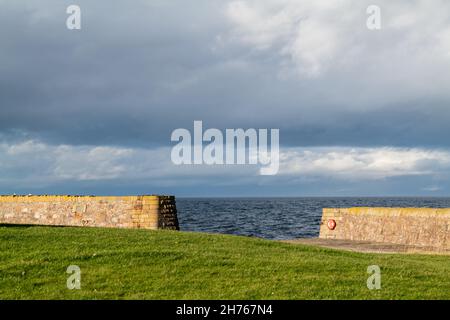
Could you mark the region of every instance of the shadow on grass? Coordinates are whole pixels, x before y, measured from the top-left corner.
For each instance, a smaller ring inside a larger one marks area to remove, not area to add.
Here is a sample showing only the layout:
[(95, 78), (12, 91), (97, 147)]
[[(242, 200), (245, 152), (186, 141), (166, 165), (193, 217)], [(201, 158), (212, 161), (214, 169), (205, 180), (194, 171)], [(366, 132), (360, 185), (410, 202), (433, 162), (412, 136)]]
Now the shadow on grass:
[(25, 228), (40, 227), (44, 227), (63, 228), (67, 228), (67, 226), (55, 225), (50, 225), (32, 224), (8, 224), (0, 223), (0, 228)]

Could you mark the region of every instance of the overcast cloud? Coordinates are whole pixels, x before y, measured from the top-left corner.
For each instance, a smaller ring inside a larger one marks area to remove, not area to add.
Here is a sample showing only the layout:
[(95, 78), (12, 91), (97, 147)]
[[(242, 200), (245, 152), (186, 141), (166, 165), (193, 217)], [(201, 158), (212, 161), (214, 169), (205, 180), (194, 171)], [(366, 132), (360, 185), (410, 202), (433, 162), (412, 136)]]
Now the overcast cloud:
[[(448, 176), (450, 135), (450, 2), (443, 0), (412, 1), (308, 0), (187, 1), (58, 1), (54, 0), (24, 1), (0, 0), (0, 192), (99, 193), (170, 193), (184, 195), (447, 195), (450, 188)], [(261, 178), (258, 167), (175, 167), (170, 162), (171, 132), (178, 127), (192, 130), (193, 120), (201, 120), (208, 128), (280, 128), (281, 159), (279, 176)], [(66, 6), (75, 3), (82, 9), (82, 29), (74, 32), (66, 28)], [(366, 9), (371, 3), (381, 7), (381, 30), (371, 31), (366, 28)]]

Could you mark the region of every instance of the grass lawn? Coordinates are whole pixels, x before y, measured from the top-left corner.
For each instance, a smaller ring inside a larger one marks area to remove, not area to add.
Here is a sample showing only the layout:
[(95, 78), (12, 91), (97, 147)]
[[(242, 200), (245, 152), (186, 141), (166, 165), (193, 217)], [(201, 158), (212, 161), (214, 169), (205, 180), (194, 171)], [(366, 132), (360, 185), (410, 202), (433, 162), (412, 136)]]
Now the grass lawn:
[[(243, 237), (182, 232), (86, 228), (4, 226), (0, 227), (0, 299), (418, 299), (450, 298), (450, 256), (417, 255), (367, 254), (347, 252)], [(380, 265), (382, 275), (382, 290), (369, 290), (366, 285), (368, 265)], [(67, 275), (66, 270), (69, 265), (78, 265), (81, 269), (81, 290), (69, 290), (66, 286)]]

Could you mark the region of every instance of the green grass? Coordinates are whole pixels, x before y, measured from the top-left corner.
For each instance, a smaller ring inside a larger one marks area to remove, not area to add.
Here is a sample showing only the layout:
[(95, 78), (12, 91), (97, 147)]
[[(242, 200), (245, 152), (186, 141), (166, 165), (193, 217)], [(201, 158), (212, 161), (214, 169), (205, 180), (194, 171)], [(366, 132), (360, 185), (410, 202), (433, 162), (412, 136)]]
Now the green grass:
[[(290, 244), (244, 237), (163, 231), (129, 230), (89, 228), (56, 228), (46, 227), (0, 226), (0, 299), (418, 299), (450, 298), (450, 256), (416, 255), (368, 254), (355, 253)], [(368, 265), (380, 265), (382, 274), (382, 290), (368, 290), (366, 285)], [(67, 290), (66, 283), (68, 276), (66, 270), (69, 265), (78, 265), (82, 271), (81, 290)]]

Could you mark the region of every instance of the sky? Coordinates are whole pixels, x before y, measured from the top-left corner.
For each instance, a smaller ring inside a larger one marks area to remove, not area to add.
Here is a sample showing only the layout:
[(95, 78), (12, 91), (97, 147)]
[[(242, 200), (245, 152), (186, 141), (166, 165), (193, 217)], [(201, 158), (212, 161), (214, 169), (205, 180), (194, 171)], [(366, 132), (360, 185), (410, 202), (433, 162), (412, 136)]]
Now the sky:
[[(168, 0), (127, 1), (47, 0), (26, 1), (0, 0), (0, 194), (152, 194), (161, 193), (181, 196), (449, 196), (450, 189), (450, 2), (443, 0), (370, 0), (198, 0), (194, 1)], [(202, 120), (204, 128), (280, 129), (280, 168), (277, 175), (261, 176), (259, 165), (175, 165), (171, 160), (171, 133), (178, 128), (192, 129), (195, 120)], [(81, 30), (68, 30), (66, 8), (73, 3), (81, 7)], [(380, 7), (381, 29), (371, 30), (366, 26), (369, 4)]]

